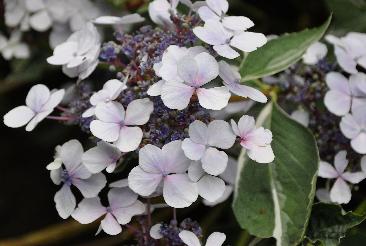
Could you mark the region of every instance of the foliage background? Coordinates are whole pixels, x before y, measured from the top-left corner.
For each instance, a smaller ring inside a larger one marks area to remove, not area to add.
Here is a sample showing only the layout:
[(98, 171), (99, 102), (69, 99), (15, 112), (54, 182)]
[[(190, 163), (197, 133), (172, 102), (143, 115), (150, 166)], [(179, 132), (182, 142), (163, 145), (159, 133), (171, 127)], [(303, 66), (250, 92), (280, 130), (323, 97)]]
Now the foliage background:
[[(88, 137), (76, 127), (65, 126), (49, 121), (41, 124), (29, 134), (22, 129), (9, 129), (0, 123), (0, 246), (11, 245), (6, 239), (17, 239), (14, 245), (33, 245), (20, 243), (25, 242), (22, 236), (47, 228), (38, 235), (51, 239), (41, 245), (121, 245), (124, 235), (117, 237), (94, 236), (97, 225), (81, 226), (63, 220), (58, 216), (54, 206), (53, 197), (58, 188), (50, 181), (49, 172), (44, 168), (52, 159), (55, 146), (72, 138), (84, 139)], [(361, 0), (230, 0), (230, 11), (232, 15), (244, 15), (250, 17), (256, 23), (255, 30), (268, 34), (280, 34), (287, 32), (299, 31), (307, 27), (319, 26), (326, 19), (330, 12), (334, 12), (332, 31), (339, 34), (349, 31), (366, 31), (366, 2)], [(0, 112), (1, 116), (15, 106), (23, 104), (31, 84), (44, 83), (53, 88), (72, 81), (62, 74), (61, 69), (47, 65), (45, 58), (53, 52), (48, 46), (48, 40), (47, 33), (39, 33), (33, 32), (26, 36), (27, 42), (31, 44), (32, 58), (26, 61), (14, 61), (10, 63), (0, 58)], [(227, 244), (234, 245), (244, 245), (250, 239), (248, 235), (240, 231), (231, 212), (230, 202), (226, 202), (207, 213), (205, 207), (201, 206), (196, 207), (193, 212), (187, 211), (190, 217), (199, 221), (205, 231), (223, 230), (232, 232), (228, 236)], [(342, 241), (342, 245), (366, 245), (366, 223), (349, 233), (350, 237)], [(134, 10), (143, 4), (143, 0), (109, 0), (116, 8)], [(346, 208), (353, 209), (361, 202), (365, 194), (361, 191)], [(94, 73), (90, 81), (103, 81), (108, 71)], [(3, 1), (0, 0), (0, 29), (4, 33)], [(273, 241), (262, 241), (262, 245), (272, 245)], [(51, 226), (63, 223), (54, 230)], [(68, 230), (58, 234), (51, 233)], [(180, 211), (179, 215), (183, 216), (184, 211)]]

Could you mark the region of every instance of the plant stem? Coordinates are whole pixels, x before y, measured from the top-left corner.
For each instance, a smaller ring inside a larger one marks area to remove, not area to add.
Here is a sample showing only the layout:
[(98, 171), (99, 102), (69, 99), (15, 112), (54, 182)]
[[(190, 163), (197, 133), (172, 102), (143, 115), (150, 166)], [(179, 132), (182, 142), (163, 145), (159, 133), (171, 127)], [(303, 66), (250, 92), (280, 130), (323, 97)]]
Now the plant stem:
[(173, 220), (177, 222), (177, 217), (176, 208), (173, 208)]
[(146, 205), (147, 213), (147, 217), (148, 227), (150, 230), (151, 225), (152, 225), (151, 210), (151, 202), (150, 198), (147, 198), (147, 207)]
[(74, 119), (72, 118), (74, 117), (59, 116), (47, 116), (46, 118), (48, 119), (60, 121), (66, 121)]

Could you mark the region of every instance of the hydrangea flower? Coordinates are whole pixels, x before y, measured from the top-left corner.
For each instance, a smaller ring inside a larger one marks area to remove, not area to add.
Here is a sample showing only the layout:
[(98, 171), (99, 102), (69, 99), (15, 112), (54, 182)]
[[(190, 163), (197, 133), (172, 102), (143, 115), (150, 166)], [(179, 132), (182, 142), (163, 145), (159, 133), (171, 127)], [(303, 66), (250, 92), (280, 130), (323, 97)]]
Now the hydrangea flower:
[(351, 198), (351, 191), (346, 181), (347, 181), (353, 184), (356, 184), (366, 178), (363, 172), (356, 172), (352, 173), (345, 170), (348, 164), (348, 160), (346, 159), (347, 151), (341, 151), (336, 154), (334, 160), (334, 164), (335, 168), (330, 164), (326, 162), (322, 161), (320, 163), (318, 175), (320, 177), (330, 179), (336, 179), (334, 184), (330, 191), (330, 197), (331, 201), (340, 204), (349, 202)]
[(153, 111), (153, 104), (149, 99), (145, 98), (146, 99), (138, 99), (131, 102), (127, 107), (126, 112), (122, 105), (118, 102), (100, 103), (96, 106), (95, 113), (97, 120), (93, 120), (90, 124), (90, 130), (94, 136), (107, 142), (112, 142), (123, 152), (129, 152), (137, 149), (142, 139), (143, 133), (140, 127), (137, 126), (146, 124), (148, 122), (150, 115)]
[(334, 45), (334, 50), (337, 60), (338, 64), (342, 67), (342, 69), (349, 73), (353, 74), (358, 72), (356, 66), (358, 65), (366, 69), (366, 34), (362, 33), (353, 32), (349, 32), (345, 37), (339, 38), (332, 35), (327, 35), (326, 38), (327, 41)]
[(65, 219), (69, 217), (75, 209), (76, 204), (76, 200), (71, 190), (71, 186), (73, 185), (79, 189), (83, 196), (88, 198), (96, 196), (106, 184), (106, 177), (101, 173), (92, 175), (82, 163), (83, 148), (79, 141), (75, 140), (70, 140), (62, 145), (59, 151), (59, 157), (64, 165), (64, 168), (60, 166), (48, 166), (48, 169), (51, 169), (50, 175), (54, 184), (59, 185), (63, 183), (62, 187), (55, 195), (54, 200), (56, 204), (56, 208), (60, 216)]
[(364, 108), (366, 105), (366, 94), (359, 88), (359, 84), (363, 83), (363, 81), (366, 81), (366, 75), (361, 73), (354, 74), (350, 76), (349, 80), (340, 73), (336, 72), (331, 72), (326, 75), (326, 82), (330, 90), (325, 94), (324, 101), (325, 105), (330, 112), (338, 116), (346, 115), (352, 108), (352, 111), (356, 110), (359, 108)]
[(271, 163), (274, 159), (274, 154), (270, 144), (272, 140), (272, 135), (271, 131), (262, 127), (256, 128), (254, 118), (248, 115), (244, 115), (239, 119), (238, 124), (233, 120), (231, 120), (231, 123), (233, 131), (240, 139), (240, 145), (247, 150), (248, 157), (259, 163)]
[(155, 23), (161, 26), (171, 27), (173, 24), (172, 20), (170, 19), (171, 15), (171, 13), (176, 13), (176, 8), (179, 2), (180, 1), (174, 0), (173, 0), (169, 2), (166, 0), (154, 0), (149, 4), (148, 9), (149, 15), (151, 20)]
[(82, 161), (86, 168), (92, 173), (98, 173), (105, 169), (108, 173), (112, 173), (115, 169), (118, 161), (121, 157), (121, 152), (115, 146), (110, 144), (103, 141), (98, 141), (97, 146), (90, 149), (83, 154)]
[(197, 120), (189, 125), (189, 138), (183, 139), (182, 148), (185, 154), (189, 159), (198, 161), (201, 160), (203, 169), (210, 174), (216, 176), (222, 173), (226, 168), (228, 160), (227, 154), (223, 151), (218, 150), (217, 148), (224, 149), (228, 149), (232, 147), (236, 138), (231, 129), (229, 124), (222, 120), (215, 120), (210, 122), (208, 126), (204, 123), (198, 120)]
[(90, 97), (90, 104), (93, 106), (88, 109), (82, 114), (82, 117), (90, 117), (94, 115), (95, 113), (95, 107), (100, 103), (107, 103), (116, 99), (120, 94), (123, 90), (127, 88), (126, 83), (126, 81), (122, 82), (116, 79), (112, 79), (110, 80), (109, 80), (104, 84), (102, 89), (95, 93)]
[[(177, 67), (178, 77), (173, 81), (166, 81), (161, 88), (161, 99), (168, 108), (181, 110), (187, 107), (193, 95), (196, 94), (200, 105), (206, 109), (219, 110), (226, 106), (230, 97), (230, 94), (227, 88), (223, 86), (210, 88), (206, 89), (201, 87), (216, 78), (219, 74), (218, 65), (214, 57), (204, 51), (194, 56), (186, 56), (180, 59)], [(176, 74), (176, 71), (172, 69), (172, 74)], [(179, 80), (185, 81), (183, 83)]]
[(107, 207), (103, 206), (100, 201), (100, 197), (89, 198), (85, 198), (78, 204), (78, 208), (72, 213), (72, 217), (76, 220), (82, 224), (87, 224), (91, 223), (96, 220), (102, 216), (105, 216), (101, 221), (97, 234), (102, 230), (110, 235), (116, 235), (121, 233), (122, 229), (121, 225), (124, 225), (130, 222), (133, 216), (141, 214), (145, 212), (145, 206), (141, 201), (137, 200), (138, 196), (128, 188), (113, 188), (108, 192), (108, 196), (109, 206)]
[(328, 50), (326, 45), (320, 42), (316, 42), (311, 45), (308, 48), (302, 58), (303, 62), (304, 63), (310, 65), (315, 65), (322, 59), (327, 55)]
[(37, 84), (32, 87), (28, 93), (26, 100), (26, 105), (17, 107), (8, 112), (4, 117), (4, 124), (9, 127), (16, 128), (26, 125), (26, 131), (32, 131), (37, 125), (40, 122), (53, 112), (54, 108), (61, 102), (65, 93), (63, 89), (59, 90), (51, 91), (45, 85), (41, 84)]
[(5, 8), (5, 22), (6, 26), (13, 28), (20, 26), (20, 30), (25, 31), (29, 30), (29, 12), (26, 7), (26, 1), (22, 0), (4, 0)]
[(12, 32), (9, 39), (8, 39), (0, 33), (0, 51), (5, 60), (9, 60), (13, 58), (13, 57), (19, 59), (25, 59), (29, 57), (30, 56), (30, 52), (29, 48), (26, 44), (21, 42), (21, 32), (17, 31), (13, 31), (15, 32)]
[(240, 84), (241, 78), (240, 74), (236, 71), (231, 68), (229, 64), (224, 61), (220, 61), (219, 64), (219, 75), (223, 81), (224, 85), (233, 93), (236, 95), (243, 97), (247, 97), (255, 101), (262, 102), (260, 103), (264, 103), (268, 102), (266, 97), (263, 93), (256, 89), (245, 85)]
[(176, 140), (164, 145), (161, 149), (153, 145), (148, 144), (139, 150), (139, 165), (131, 170), (128, 177), (129, 187), (138, 194), (144, 196), (148, 196), (152, 194), (160, 187), (162, 187), (164, 200), (170, 207), (181, 208), (190, 206), (198, 198), (198, 192), (196, 184), (189, 179), (186, 173), (190, 163), (189, 159), (185, 156), (181, 147), (183, 142)]
[(100, 38), (98, 32), (92, 23), (88, 23), (84, 28), (72, 34), (67, 40), (67, 41), (57, 46), (54, 50), (53, 55), (47, 59), (47, 62), (53, 65), (63, 65), (63, 72), (70, 77), (77, 77), (81, 80), (87, 78), (94, 70), (98, 64), (98, 57), (100, 49)]
[[(199, 240), (199, 239), (193, 232), (185, 230), (183, 230), (183, 231), (179, 233), (179, 236), (184, 243), (188, 246), (200, 246), (202, 245)], [(224, 242), (226, 239), (226, 235), (223, 233), (217, 232), (215, 232), (211, 234), (207, 239), (205, 246), (221, 246)]]
[(354, 150), (358, 153), (362, 154), (366, 154), (366, 115), (365, 108), (361, 108), (352, 112), (352, 114), (348, 114), (343, 117), (340, 123), (340, 128), (345, 137), (352, 140), (351, 141), (351, 145)]

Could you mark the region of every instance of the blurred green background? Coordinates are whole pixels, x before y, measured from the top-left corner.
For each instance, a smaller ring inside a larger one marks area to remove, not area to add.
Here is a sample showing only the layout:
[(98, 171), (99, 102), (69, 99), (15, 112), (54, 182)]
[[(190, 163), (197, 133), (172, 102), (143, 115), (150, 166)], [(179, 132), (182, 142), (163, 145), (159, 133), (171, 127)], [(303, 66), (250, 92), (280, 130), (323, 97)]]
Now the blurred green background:
[[(52, 159), (54, 152), (54, 147), (72, 138), (83, 139), (87, 137), (76, 127), (65, 126), (52, 122), (43, 122), (33, 131), (29, 133), (21, 129), (9, 129), (0, 123), (0, 246), (14, 245), (129, 245), (124, 240), (125, 234), (117, 237), (107, 237), (103, 234), (97, 237), (93, 237), (98, 225), (81, 226), (76, 223), (61, 220), (54, 207), (53, 196), (59, 188), (52, 183), (45, 167)], [(235, 15), (244, 15), (249, 17), (256, 23), (255, 30), (267, 34), (279, 34), (301, 30), (308, 27), (318, 26), (329, 16), (330, 12), (334, 12), (334, 18), (331, 31), (340, 34), (350, 31), (366, 31), (366, 2), (361, 0), (230, 0), (230, 14)], [(48, 33), (29, 32), (24, 39), (31, 45), (32, 58), (27, 60), (7, 62), (0, 57), (0, 112), (1, 116), (14, 107), (23, 104), (27, 93), (32, 84), (41, 83), (47, 84), (50, 88), (59, 87), (72, 81), (63, 75), (60, 68), (48, 65), (45, 60), (52, 52), (48, 45)], [(228, 237), (226, 244), (235, 245), (244, 245), (249, 238), (246, 234), (241, 233), (231, 212), (229, 201), (207, 213), (204, 206), (197, 206), (193, 211), (179, 211), (177, 216), (183, 216), (188, 212), (190, 217), (198, 220), (203, 226), (204, 230), (210, 231), (219, 230), (223, 227), (232, 232)], [(109, 2), (117, 9), (134, 11), (143, 6), (144, 0), (110, 0)], [(366, 227), (363, 234), (361, 228), (351, 232), (352, 237), (344, 241), (343, 245), (359, 245), (363, 241), (366, 246)], [(90, 77), (90, 81), (101, 81), (108, 71), (96, 72)], [(0, 1), (0, 12), (1, 16), (0, 27), (5, 32), (3, 14), (4, 10), (3, 1)], [(43, 237), (46, 241), (32, 241), (38, 236)], [(23, 236), (43, 230), (29, 238)], [(265, 245), (272, 245), (274, 241), (265, 241)], [(2, 241), (6, 239), (13, 239), (17, 241)], [(161, 213), (157, 216), (167, 216)]]

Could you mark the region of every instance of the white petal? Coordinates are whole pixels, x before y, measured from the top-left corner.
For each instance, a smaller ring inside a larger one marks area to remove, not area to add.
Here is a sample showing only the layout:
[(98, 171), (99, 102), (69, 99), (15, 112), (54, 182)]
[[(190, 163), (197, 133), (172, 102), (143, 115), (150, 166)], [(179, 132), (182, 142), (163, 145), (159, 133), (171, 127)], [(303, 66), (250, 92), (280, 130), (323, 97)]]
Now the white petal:
[(225, 58), (230, 59), (234, 59), (240, 56), (241, 55), (227, 44), (222, 44), (220, 45), (214, 45), (213, 48), (217, 53), (219, 55)]
[(193, 182), (197, 182), (205, 173), (205, 172), (202, 168), (201, 162), (195, 161), (193, 161), (189, 167), (188, 170), (188, 176)]
[(205, 108), (208, 109), (216, 110), (220, 110), (227, 106), (229, 100), (231, 96), (230, 91), (229, 93), (228, 89), (224, 86), (220, 87), (216, 87), (208, 89), (202, 88), (200, 88), (196, 90), (200, 105)]
[(42, 111), (53, 110), (57, 105), (61, 103), (65, 94), (65, 90), (63, 89), (59, 90), (57, 90), (51, 93), (51, 94), (47, 102), (43, 105), (42, 110)]
[(226, 235), (223, 233), (217, 232), (213, 232), (208, 238), (206, 242), (206, 246), (221, 246), (224, 242), (226, 239)]
[(272, 149), (271, 146), (267, 146), (263, 147), (258, 147), (247, 151), (249, 157), (253, 160), (259, 163), (269, 163), (273, 161), (275, 157)]
[(335, 53), (337, 60), (338, 63), (341, 67), (345, 71), (349, 73), (353, 74), (358, 72), (356, 68), (357, 64), (355, 60), (353, 59), (351, 55), (346, 52), (345, 51), (344, 49), (337, 46), (335, 46)]
[(82, 161), (83, 163), (90, 172), (95, 173), (99, 173), (110, 165), (115, 164), (117, 160), (121, 157), (121, 153), (120, 152), (117, 148), (110, 144), (100, 141), (96, 147), (90, 149), (83, 154)]
[(156, 224), (152, 226), (150, 230), (150, 234), (149, 232), (150, 236), (154, 239), (158, 239), (156, 240), (163, 238), (163, 234), (162, 236), (160, 233), (161, 224)]
[(361, 159), (361, 165), (360, 163), (362, 171), (365, 173), (366, 173), (366, 156), (363, 156)]
[(196, 184), (189, 180), (188, 176), (185, 174), (172, 174), (164, 178), (163, 196), (166, 203), (170, 206), (176, 208), (180, 208), (189, 207), (193, 202), (197, 200), (198, 196), (198, 190)]
[(330, 195), (331, 201), (336, 203), (343, 204), (347, 204), (351, 199), (351, 192), (349, 187), (345, 181), (343, 179), (339, 178), (338, 178), (334, 184), (330, 192)]
[(121, 188), (128, 187), (128, 179), (126, 178), (127, 179), (123, 179), (110, 183), (109, 186), (111, 188)]
[(335, 156), (334, 161), (335, 169), (336, 169), (338, 173), (343, 173), (346, 168), (348, 164), (348, 161), (346, 157), (347, 153), (346, 151), (339, 151)]
[(81, 163), (82, 159), (83, 151), (84, 153), (83, 148), (81, 144), (78, 140), (72, 139), (62, 145), (60, 153), (60, 157), (66, 168), (68, 172), (72, 172), (76, 170)]
[(148, 196), (152, 194), (156, 190), (162, 179), (162, 175), (160, 174), (154, 174), (145, 172), (145, 171), (138, 166), (137, 166), (130, 171), (128, 178), (129, 187), (135, 192), (143, 196)]
[(104, 84), (103, 89), (104, 90), (107, 92), (108, 92), (109, 98), (111, 100), (115, 100), (120, 94), (123, 90), (127, 88), (126, 84), (125, 83), (120, 81), (121, 80), (114, 79), (110, 79), (112, 80), (109, 80)]
[(39, 113), (35, 115), (27, 125), (25, 129), (27, 130), (25, 131), (32, 131), (38, 124), (39, 123), (43, 120), (50, 114), (52, 113), (52, 110), (48, 110)]
[(70, 172), (67, 173), (71, 176), (72, 176), (73, 179), (87, 179), (91, 177), (92, 175), (86, 167), (80, 163), (75, 169)]
[(62, 181), (62, 173), (63, 169), (61, 168), (57, 168), (59, 169), (54, 169), (50, 171), (50, 177), (53, 183), (57, 185), (60, 185)]
[(209, 201), (204, 199), (203, 202), (204, 205), (208, 206), (213, 207), (221, 203), (226, 201), (229, 198), (233, 191), (233, 186), (231, 185), (226, 185), (225, 188), (223, 195), (218, 199), (213, 202), (209, 202)]
[(77, 50), (78, 48), (78, 44), (75, 42), (66, 42), (59, 45), (54, 49), (53, 56), (47, 58), (47, 62), (50, 64), (55, 65), (62, 65), (66, 64), (72, 59), (73, 55)]
[(150, 173), (161, 174), (164, 166), (165, 162), (164, 156), (162, 150), (156, 146), (149, 144), (146, 145), (140, 149), (139, 154), (139, 166), (146, 172)]
[(148, 95), (151, 96), (157, 96), (161, 95), (162, 88), (165, 83), (164, 79), (159, 81), (150, 86), (147, 92)]
[(326, 56), (327, 52), (327, 46), (324, 44), (320, 42), (316, 42), (311, 45), (310, 45), (303, 56), (303, 61), (305, 64), (314, 65), (316, 64), (322, 59)]
[(318, 176), (324, 178), (334, 178), (338, 177), (338, 174), (334, 167), (330, 164), (326, 162), (322, 161), (319, 163), (319, 167)]
[(175, 109), (182, 110), (187, 107), (193, 94), (194, 90), (195, 89), (191, 87), (182, 83), (178, 83), (168, 82), (170, 83), (165, 83), (162, 88), (161, 97), (161, 98), (166, 106), (171, 109)]
[(228, 149), (232, 147), (235, 141), (236, 137), (233, 132), (230, 126), (226, 121), (220, 120), (215, 120), (211, 122), (210, 122), (208, 126), (208, 145), (223, 149)]
[(335, 90), (344, 93), (342, 94), (350, 95), (351, 93), (349, 83), (347, 78), (340, 73), (336, 72), (331, 72), (326, 75), (326, 82), (328, 86), (331, 90)]
[(222, 22), (225, 27), (231, 30), (236, 31), (244, 31), (254, 26), (254, 23), (249, 18), (242, 16), (227, 16), (223, 18)]
[(46, 104), (49, 99), (50, 95), (50, 91), (49, 90), (45, 85), (41, 84), (36, 84), (38, 85), (33, 86), (28, 93), (26, 99), (26, 105), (34, 111), (36, 112), (40, 112), (42, 109), (44, 104)]
[(190, 164), (190, 160), (186, 157), (182, 149), (182, 141), (178, 140), (176, 140), (164, 145), (162, 148), (163, 155), (165, 161), (163, 169), (165, 173), (165, 174), (172, 173), (185, 173), (187, 170)]
[(227, 0), (206, 0), (207, 5), (220, 16), (228, 11), (229, 5)]
[(91, 176), (90, 178), (86, 179), (77, 179), (73, 180), (73, 185), (75, 185), (80, 191), (85, 198), (89, 198), (97, 196), (100, 191), (105, 187), (107, 181), (103, 173), (99, 173)]
[(111, 16), (101, 16), (97, 18), (92, 22), (96, 24), (107, 25), (116, 25), (121, 24), (125, 25), (132, 24), (136, 23), (143, 22), (145, 19), (138, 14), (134, 13), (136, 14), (132, 14), (121, 17)]
[[(255, 127), (255, 121), (254, 117), (246, 115), (244, 115), (239, 119), (238, 123), (237, 127), (238, 127), (239, 136), (244, 137), (251, 132), (254, 131)], [(232, 123), (232, 125), (236, 126), (233, 124), (233, 120)], [(235, 131), (234, 128), (236, 127), (233, 127), (234, 132)]]
[(116, 123), (106, 123), (102, 121), (98, 120), (93, 120), (90, 124), (90, 130), (92, 134), (96, 137), (105, 141), (110, 142), (117, 141), (120, 135), (120, 131), (121, 129), (120, 124)]
[(83, 112), (82, 116), (83, 118), (87, 118), (93, 116), (95, 113), (95, 107), (90, 107), (90, 108)]
[(131, 205), (127, 207), (123, 207), (119, 208), (113, 210), (113, 214), (116, 218), (119, 223), (125, 225), (123, 224), (128, 224), (131, 220), (133, 216), (143, 214), (145, 211), (146, 213), (146, 206), (141, 202), (137, 200)]
[(233, 185), (235, 184), (236, 176), (237, 176), (238, 162), (237, 160), (231, 157), (229, 157), (228, 162), (227, 168), (225, 170), (221, 175), (220, 173), (220, 178), (221, 178), (227, 183)]
[(101, 222), (101, 227), (103, 230), (105, 232), (110, 235), (116, 235), (122, 232), (122, 228), (115, 218), (113, 216), (111, 213), (107, 213), (105, 217)]
[(351, 106), (351, 97), (348, 96), (340, 92), (333, 90), (327, 92), (324, 98), (324, 103), (328, 110), (332, 113), (338, 116), (346, 115), (349, 111)]
[(198, 190), (199, 195), (210, 202), (214, 202), (220, 198), (224, 193), (225, 189), (225, 182), (221, 179), (220, 178), (209, 175), (205, 175), (199, 180), (197, 184)]
[(196, 120), (189, 125), (189, 134), (190, 138), (193, 142), (205, 145), (207, 144), (208, 136), (208, 128), (205, 123), (201, 122), (203, 121)]
[(180, 239), (188, 246), (201, 246), (200, 242), (198, 238), (193, 232), (185, 230), (184, 230), (179, 233), (179, 235)]
[(107, 103), (100, 103), (96, 106), (95, 113), (96, 117), (100, 120), (104, 122), (111, 123), (120, 123), (124, 121), (125, 117), (125, 111), (123, 107), (120, 103), (116, 102), (109, 102)]
[(76, 204), (76, 201), (74, 195), (73, 195), (69, 186), (65, 184), (66, 185), (63, 185), (61, 189), (57, 192), (56, 193), (54, 197), (54, 200), (56, 204), (56, 208), (60, 216), (64, 219), (68, 218), (73, 212), (75, 208)]
[(143, 134), (142, 130), (138, 127), (127, 127), (125, 126), (120, 129), (119, 137), (115, 143), (114, 143), (119, 150), (123, 152), (129, 152), (137, 149), (141, 142), (143, 135)]
[(232, 37), (233, 34), (225, 29), (221, 23), (218, 20), (210, 19), (205, 22), (205, 24), (203, 27), (199, 26), (194, 28), (193, 29), (194, 34), (200, 39), (206, 43), (212, 45), (218, 45), (227, 44), (228, 40)]
[(21, 127), (25, 125), (33, 118), (35, 114), (29, 107), (25, 106), (18, 106), (10, 111), (6, 114), (4, 116), (3, 121), (4, 119), (4, 124), (9, 127), (16, 128)]
[(242, 33), (233, 37), (230, 42), (230, 45), (242, 51), (247, 52), (251, 52), (262, 46), (267, 43), (267, 39), (264, 34), (259, 33), (249, 32), (242, 32)]
[(299, 123), (306, 127), (308, 127), (309, 123), (309, 113), (306, 111), (302, 109), (300, 109), (293, 111), (291, 114), (291, 118), (298, 122)]
[[(216, 78), (219, 74), (219, 69), (218, 64), (214, 57), (208, 53), (206, 52), (202, 52), (195, 56), (194, 59), (196, 61), (198, 68), (194, 84), (196, 87), (201, 86), (211, 81)], [(182, 60), (182, 63), (184, 63), (184, 60)], [(180, 67), (179, 65), (178, 70)]]
[(356, 184), (360, 182), (364, 179), (366, 178), (365, 174), (362, 172), (356, 172), (352, 173), (350, 172), (346, 172), (342, 174), (343, 179), (353, 184)]
[(228, 158), (227, 154), (223, 151), (220, 151), (215, 148), (214, 148), (209, 147), (206, 151), (204, 155), (201, 160), (202, 164), (202, 168), (209, 174), (216, 176), (224, 172), (226, 168), (228, 162)]
[(138, 195), (128, 188), (124, 187), (125, 188), (112, 188), (108, 193), (108, 199), (110, 207), (112, 210), (117, 209), (122, 207), (126, 207), (130, 206), (137, 201)]
[(358, 123), (355, 118), (350, 114), (348, 114), (343, 117), (340, 123), (340, 128), (342, 132), (347, 138), (352, 139), (354, 138), (360, 133), (361, 129)]
[(143, 125), (147, 123), (150, 117), (150, 115), (153, 111), (154, 107), (153, 108), (153, 103), (147, 98), (143, 98), (145, 99), (140, 99), (134, 100), (128, 105), (126, 111), (125, 124), (128, 125)]
[(29, 22), (32, 28), (36, 30), (37, 31), (41, 32), (45, 31), (50, 28), (52, 24), (52, 20), (46, 10), (42, 10), (44, 11), (40, 11), (34, 14), (29, 18)]
[(318, 200), (324, 203), (329, 203), (331, 202), (330, 197), (330, 193), (327, 189), (321, 188), (316, 191), (316, 196)]
[(187, 138), (183, 140), (182, 147), (183, 150), (185, 155), (190, 159), (193, 160), (200, 160), (205, 152), (206, 146), (202, 144), (198, 144), (194, 142), (189, 138)]
[(219, 22), (220, 18), (220, 17), (213, 12), (210, 8), (206, 6), (203, 6), (199, 8), (198, 11), (197, 11), (200, 17), (203, 21), (206, 21), (210, 19), (218, 20)]
[(92, 198), (86, 198), (81, 201), (75, 211), (72, 213), (72, 217), (80, 223), (83, 224), (88, 224), (94, 221), (106, 213), (106, 209), (101, 203), (99, 197), (96, 197)]
[(365, 132), (361, 132), (356, 138), (352, 139), (351, 144), (352, 147), (357, 153), (362, 154), (366, 154), (366, 134)]

